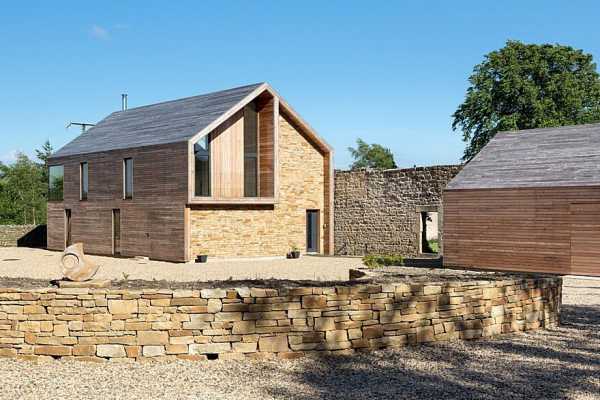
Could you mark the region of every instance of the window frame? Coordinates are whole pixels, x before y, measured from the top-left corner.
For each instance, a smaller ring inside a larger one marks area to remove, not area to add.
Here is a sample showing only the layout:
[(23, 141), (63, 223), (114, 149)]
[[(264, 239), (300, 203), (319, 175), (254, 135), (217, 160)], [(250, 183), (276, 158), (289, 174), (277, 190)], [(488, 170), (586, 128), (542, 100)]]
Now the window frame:
[[(243, 158), (243, 198), (258, 198), (260, 194), (260, 172), (259, 149), (260, 145), (259, 124), (259, 114), (255, 104), (252, 102), (245, 106), (243, 114), (244, 120), (243, 147), (244, 151)], [(246, 141), (249, 138), (249, 134), (253, 134), (254, 138), (252, 151), (248, 151), (249, 147)], [(252, 176), (248, 174), (247, 168), (247, 163), (250, 160), (253, 164), (254, 170)], [(250, 117), (253, 118), (252, 126), (254, 131), (250, 132)], [(253, 187), (249, 187), (251, 183), (254, 183)], [(248, 181), (248, 178), (252, 178), (252, 181)]]
[[(193, 166), (194, 170), (193, 191), (193, 196), (196, 198), (200, 198), (205, 199), (212, 198), (212, 192), (213, 186), (212, 177), (213, 179), (212, 163), (211, 134), (207, 134), (199, 139), (193, 143), (192, 148), (192, 153), (194, 161)], [(203, 147), (198, 144), (202, 141), (205, 141), (206, 145), (204, 150), (207, 154), (207, 158), (208, 158), (206, 162), (208, 170), (207, 172), (208, 178), (207, 185), (208, 191), (208, 195), (202, 195), (197, 193), (197, 188), (196, 186), (198, 174), (197, 162), (195, 146)]]
[[(89, 192), (89, 162), (85, 161), (81, 162), (80, 163), (80, 201), (86, 201), (88, 200)], [(84, 165), (85, 167), (85, 180), (84, 179)], [(86, 186), (85, 193), (84, 191), (84, 187), (85, 185)], [(85, 184), (84, 186), (84, 180)]]
[[(64, 200), (64, 165), (62, 164), (58, 164), (56, 165), (52, 165), (48, 166), (48, 186), (47, 201), (50, 202), (63, 202)], [(51, 171), (52, 168), (58, 168), (56, 167), (60, 167), (62, 171), (62, 183), (61, 194), (60, 199), (51, 197), (52, 189), (53, 185), (51, 183), (52, 176)]]
[[(132, 200), (134, 195), (134, 165), (132, 157), (127, 157), (122, 160), (123, 172), (123, 188), (122, 196), (123, 200)], [(131, 192), (132, 193), (128, 194), (127, 189), (127, 163), (129, 160), (131, 163), (131, 178), (130, 176), (131, 184)]]

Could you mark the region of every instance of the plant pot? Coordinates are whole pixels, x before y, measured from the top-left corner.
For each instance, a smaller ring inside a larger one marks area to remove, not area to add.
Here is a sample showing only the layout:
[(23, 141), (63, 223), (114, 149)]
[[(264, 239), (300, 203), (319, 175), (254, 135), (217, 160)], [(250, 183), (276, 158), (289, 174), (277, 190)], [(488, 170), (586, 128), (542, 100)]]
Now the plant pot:
[(196, 258), (196, 263), (206, 263), (207, 261), (208, 255), (198, 255)]
[(300, 258), (300, 251), (292, 251), (291, 254), (292, 254), (292, 258), (296, 259)]

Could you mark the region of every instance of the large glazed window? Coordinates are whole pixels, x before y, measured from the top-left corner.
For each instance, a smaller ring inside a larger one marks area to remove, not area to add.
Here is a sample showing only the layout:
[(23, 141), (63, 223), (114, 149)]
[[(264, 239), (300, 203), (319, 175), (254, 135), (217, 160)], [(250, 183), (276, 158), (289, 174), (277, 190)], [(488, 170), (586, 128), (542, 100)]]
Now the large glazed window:
[(244, 197), (257, 197), (258, 193), (258, 114), (254, 104), (250, 103), (244, 110)]
[(83, 161), (80, 165), (80, 200), (87, 200), (88, 196), (88, 163)]
[(61, 164), (57, 166), (50, 166), (49, 169), (48, 195), (48, 201), (62, 201), (63, 199), (64, 168)]
[(133, 159), (129, 158), (125, 158), (123, 162), (124, 174), (124, 199), (133, 199)]
[(194, 146), (195, 170), (195, 196), (203, 197), (207, 197), (211, 195), (210, 186), (210, 149), (209, 134), (200, 139)]

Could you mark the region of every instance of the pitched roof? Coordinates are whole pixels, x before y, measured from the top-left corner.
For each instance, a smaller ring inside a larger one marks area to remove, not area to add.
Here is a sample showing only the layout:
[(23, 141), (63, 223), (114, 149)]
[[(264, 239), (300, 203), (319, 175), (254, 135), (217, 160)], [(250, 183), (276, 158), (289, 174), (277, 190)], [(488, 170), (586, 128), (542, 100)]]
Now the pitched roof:
[(195, 135), (220, 117), (263, 84), (260, 83), (206, 94), (134, 108), (123, 111), (114, 112), (94, 126), (55, 152), (51, 157), (58, 157), (95, 152), (187, 141)]
[(472, 189), (567, 186), (587, 186), (600, 185), (600, 124), (589, 124), (552, 128), (547, 128), (498, 133), (461, 171), (447, 186), (447, 190), (462, 189)]

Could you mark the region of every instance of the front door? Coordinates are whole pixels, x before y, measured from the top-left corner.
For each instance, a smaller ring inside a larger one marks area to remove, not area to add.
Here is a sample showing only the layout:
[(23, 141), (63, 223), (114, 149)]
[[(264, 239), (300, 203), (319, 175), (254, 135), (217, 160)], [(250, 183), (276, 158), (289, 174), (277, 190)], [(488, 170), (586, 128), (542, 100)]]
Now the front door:
[(319, 253), (319, 210), (307, 210), (306, 217), (306, 230), (307, 240), (306, 238), (307, 247), (306, 249), (307, 253)]
[(113, 214), (112, 218), (113, 222), (113, 255), (120, 255), (120, 219), (120, 210), (118, 209), (113, 209)]
[(71, 210), (69, 209), (65, 209), (65, 248), (71, 245), (72, 243), (71, 222)]

